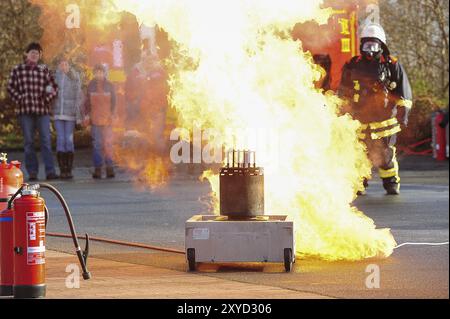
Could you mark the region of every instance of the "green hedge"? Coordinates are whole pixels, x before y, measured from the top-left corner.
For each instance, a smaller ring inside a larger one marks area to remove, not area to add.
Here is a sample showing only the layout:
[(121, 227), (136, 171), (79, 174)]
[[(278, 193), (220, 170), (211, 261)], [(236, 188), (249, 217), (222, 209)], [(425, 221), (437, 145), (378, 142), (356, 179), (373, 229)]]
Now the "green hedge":
[[(7, 133), (2, 133), (0, 139), (0, 149), (5, 150), (23, 150), (23, 138), (21, 133), (13, 132)], [(83, 129), (84, 130), (76, 130), (74, 133), (74, 142), (77, 149), (86, 148), (91, 147), (91, 136), (87, 130)], [(52, 146), (54, 150), (56, 147), (56, 133), (52, 128)], [(40, 137), (36, 136), (36, 145), (39, 145), (39, 138)]]

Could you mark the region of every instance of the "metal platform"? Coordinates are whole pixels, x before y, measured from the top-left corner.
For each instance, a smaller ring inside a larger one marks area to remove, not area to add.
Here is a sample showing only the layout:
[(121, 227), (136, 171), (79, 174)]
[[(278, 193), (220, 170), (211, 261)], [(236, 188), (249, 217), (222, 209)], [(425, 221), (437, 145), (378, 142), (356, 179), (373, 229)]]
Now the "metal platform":
[(286, 271), (290, 271), (295, 258), (294, 223), (289, 217), (264, 215), (239, 220), (225, 216), (197, 215), (186, 221), (185, 243), (187, 262), (191, 271), (195, 270), (197, 262), (208, 263), (261, 262), (284, 263)]

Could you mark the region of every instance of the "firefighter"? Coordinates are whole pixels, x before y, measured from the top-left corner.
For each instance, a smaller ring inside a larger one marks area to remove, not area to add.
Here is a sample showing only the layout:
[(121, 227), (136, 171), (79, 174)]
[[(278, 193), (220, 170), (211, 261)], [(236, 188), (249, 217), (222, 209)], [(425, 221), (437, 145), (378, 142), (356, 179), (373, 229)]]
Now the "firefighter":
[[(362, 30), (361, 39), (360, 55), (353, 58), (344, 65), (340, 87), (337, 93), (348, 102), (346, 111), (362, 123), (360, 138), (367, 146), (369, 158), (375, 167), (377, 167), (385, 189), (388, 195), (400, 195), (400, 184), (399, 167), (396, 157), (396, 143), (397, 135), (408, 123), (408, 116), (412, 106), (412, 92), (406, 72), (398, 60), (391, 55), (387, 46), (385, 32), (379, 24), (369, 24)], [(368, 183), (366, 179), (363, 184), (367, 189)]]

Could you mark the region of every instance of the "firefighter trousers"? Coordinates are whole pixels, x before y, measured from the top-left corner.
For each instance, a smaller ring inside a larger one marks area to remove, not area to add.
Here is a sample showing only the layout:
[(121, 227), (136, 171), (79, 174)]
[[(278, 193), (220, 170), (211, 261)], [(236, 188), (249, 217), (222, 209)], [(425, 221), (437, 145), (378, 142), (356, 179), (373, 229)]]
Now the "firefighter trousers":
[(380, 178), (382, 179), (384, 188), (386, 189), (394, 187), (399, 187), (400, 183), (399, 166), (396, 155), (396, 149), (397, 135), (395, 134), (391, 136), (373, 140), (374, 139), (367, 139), (364, 141), (367, 147), (368, 151), (368, 156), (374, 166), (378, 169)]

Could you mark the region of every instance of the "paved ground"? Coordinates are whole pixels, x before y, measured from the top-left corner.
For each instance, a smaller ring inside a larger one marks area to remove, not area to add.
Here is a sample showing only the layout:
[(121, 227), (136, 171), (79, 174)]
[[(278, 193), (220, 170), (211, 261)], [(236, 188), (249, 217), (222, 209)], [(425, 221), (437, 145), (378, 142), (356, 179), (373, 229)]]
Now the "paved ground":
[[(253, 298), (258, 299), (264, 298), (285, 299), (315, 299), (324, 297), (317, 294), (300, 292), (295, 290), (285, 289), (257, 284), (247, 284), (234, 281), (167, 269), (152, 266), (94, 258), (89, 260), (89, 269), (94, 275), (90, 281), (81, 281), (79, 289), (67, 289), (65, 282), (68, 275), (65, 271), (67, 265), (76, 262), (76, 257), (69, 255), (50, 251), (47, 258), (47, 298), (161, 298), (190, 299), (196, 298), (205, 299)], [(166, 256), (169, 260), (171, 256)]]
[[(132, 264), (125, 267), (137, 272), (148, 273), (149, 284), (161, 276), (180, 276), (180, 292), (172, 295), (159, 291), (148, 291), (148, 297), (199, 297), (208, 296), (208, 289), (215, 291), (217, 285), (237, 284), (242, 297), (263, 297), (258, 288), (283, 296), (288, 292), (312, 293), (304, 296), (325, 296), (343, 298), (448, 298), (449, 253), (448, 246), (407, 246), (399, 248), (389, 259), (358, 262), (325, 262), (318, 260), (297, 260), (293, 274), (284, 274), (280, 265), (223, 265), (217, 266), (201, 265), (199, 274), (185, 274), (186, 267), (183, 255), (165, 254), (97, 244), (92, 247), (92, 253), (97, 259), (92, 265), (94, 274), (99, 281), (93, 281), (78, 293), (80, 297), (98, 296), (95, 291), (112, 270), (102, 265), (101, 260)], [(55, 182), (68, 199), (79, 233), (88, 232), (92, 235), (165, 246), (183, 249), (184, 237), (184, 222), (194, 214), (205, 211), (209, 185), (201, 182), (193, 175), (177, 172), (176, 177), (163, 189), (142, 192), (136, 189), (128, 176), (121, 173), (115, 181), (94, 181), (89, 178), (89, 159), (85, 154), (78, 158), (75, 182)], [(403, 184), (401, 197), (384, 197), (379, 181), (372, 183), (368, 196), (358, 199), (356, 205), (375, 221), (378, 227), (390, 227), (398, 243), (411, 242), (438, 242), (449, 241), (449, 181), (448, 162), (438, 163), (426, 158), (415, 157), (401, 159)], [(68, 232), (62, 212), (53, 198), (47, 195), (51, 216), (49, 231)], [(366, 267), (370, 264), (377, 264), (381, 271), (381, 288), (370, 290), (365, 287)], [(55, 269), (51, 280), (56, 294), (48, 293), (51, 296), (71, 297), (72, 293), (55, 287), (63, 284), (64, 258), (60, 262), (61, 268)], [(71, 251), (70, 241), (51, 238), (48, 243), (50, 250)], [(194, 285), (202, 283), (204, 295), (188, 289), (183, 283)], [(118, 288), (116, 297), (131, 297)], [(11, 154), (11, 158), (20, 158), (20, 154)], [(133, 287), (143, 278), (131, 282)], [(137, 296), (143, 290), (136, 289)]]

